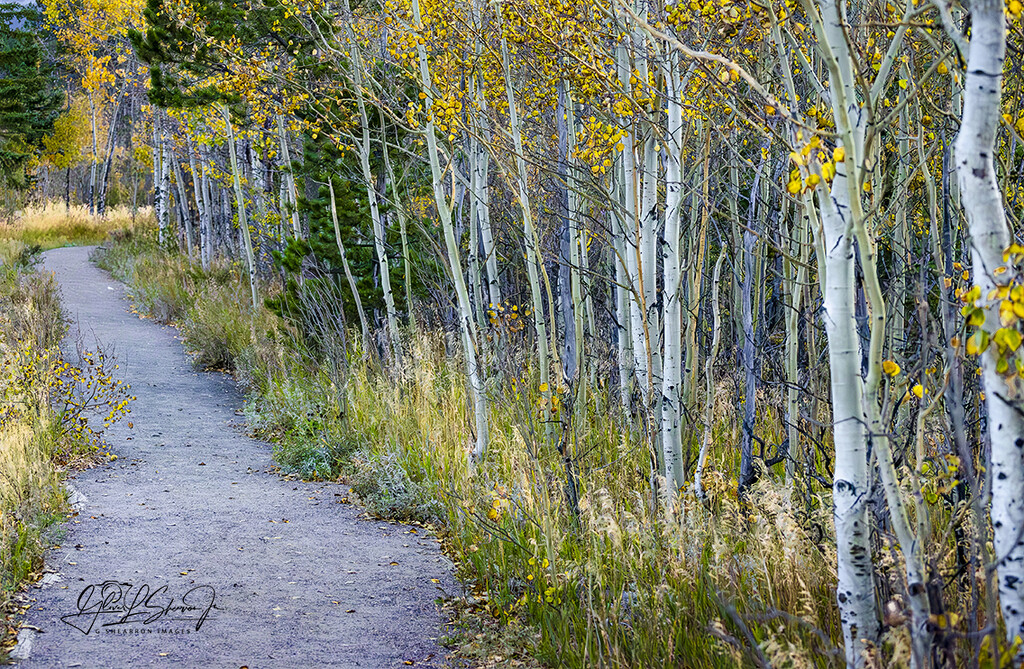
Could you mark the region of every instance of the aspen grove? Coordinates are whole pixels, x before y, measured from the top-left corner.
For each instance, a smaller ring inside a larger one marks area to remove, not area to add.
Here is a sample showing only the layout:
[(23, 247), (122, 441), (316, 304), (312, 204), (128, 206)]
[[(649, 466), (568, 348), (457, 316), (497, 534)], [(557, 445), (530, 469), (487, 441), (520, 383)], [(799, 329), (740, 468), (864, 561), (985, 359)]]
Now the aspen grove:
[(153, 234), (145, 225), (116, 237), (105, 254), (153, 316), (179, 324), (187, 347), (203, 366), (232, 369), (248, 394), (249, 425), (272, 441), (281, 467), (309, 478), (347, 479), (373, 512), (436, 523), (473, 595), (472, 607), (511, 651), (484, 650), (479, 666), (513, 666), (512, 661), (583, 667), (715, 666), (1018, 667), (1024, 656), (1024, 12), (1021, 0), (682, 0), (678, 3), (609, 0), (43, 0), (41, 29), (66, 101), (34, 161), (31, 199), (83, 205), (98, 218), (111, 206), (153, 207)]

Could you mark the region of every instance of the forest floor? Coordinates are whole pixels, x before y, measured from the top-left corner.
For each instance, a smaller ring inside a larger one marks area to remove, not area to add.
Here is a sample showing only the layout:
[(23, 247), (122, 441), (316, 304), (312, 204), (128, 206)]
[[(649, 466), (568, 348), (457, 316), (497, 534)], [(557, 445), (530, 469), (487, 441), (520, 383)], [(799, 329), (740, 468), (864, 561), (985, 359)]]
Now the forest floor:
[(444, 629), (435, 601), (457, 590), (450, 563), (426, 528), (371, 519), (347, 500), (348, 489), (341, 484), (294, 480), (280, 475), (271, 458), (271, 446), (246, 436), (240, 412), (242, 399), (228, 375), (194, 371), (173, 329), (136, 317), (121, 285), (89, 263), (89, 247), (55, 249), (44, 255), (44, 269), (56, 274), (72, 324), (65, 346), (100, 350), (118, 363), (117, 377), (129, 382), (135, 397), (129, 418), (109, 428), (105, 436), (116, 459), (70, 477), (76, 514), (67, 524), (60, 546), (47, 555), (47, 574), (28, 593), (30, 604), (14, 655), (27, 667), (359, 667), (444, 667), (445, 650), (437, 642)]

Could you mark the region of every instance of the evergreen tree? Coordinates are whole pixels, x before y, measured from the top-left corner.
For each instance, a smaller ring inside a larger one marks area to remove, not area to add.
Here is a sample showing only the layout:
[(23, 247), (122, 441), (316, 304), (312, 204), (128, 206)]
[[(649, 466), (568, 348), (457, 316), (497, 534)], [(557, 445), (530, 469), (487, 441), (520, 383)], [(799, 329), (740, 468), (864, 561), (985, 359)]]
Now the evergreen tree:
[(33, 8), (11, 3), (0, 4), (0, 177), (6, 186), (17, 189), (27, 188), (32, 182), (27, 170), (29, 162), (42, 148), (43, 138), (50, 132), (62, 102), (61, 92), (53, 85), (52, 69), (45, 59), (37, 30), (40, 23), (39, 12)]

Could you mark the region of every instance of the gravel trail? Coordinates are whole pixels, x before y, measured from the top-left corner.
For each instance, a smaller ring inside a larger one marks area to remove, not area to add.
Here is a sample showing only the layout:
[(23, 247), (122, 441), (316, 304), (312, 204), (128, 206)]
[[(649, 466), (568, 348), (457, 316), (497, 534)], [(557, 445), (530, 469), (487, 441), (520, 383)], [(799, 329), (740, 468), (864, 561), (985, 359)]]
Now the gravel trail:
[(229, 376), (193, 371), (174, 330), (130, 314), (124, 287), (88, 262), (89, 247), (55, 249), (44, 254), (44, 268), (55, 273), (72, 326), (68, 341), (112, 355), (136, 397), (131, 415), (106, 434), (117, 460), (79, 473), (70, 480), (78, 515), (67, 523), (61, 547), (47, 554), (48, 575), (27, 593), (33, 601), (15, 652), (25, 667), (129, 668), (134, 667), (372, 667), (443, 667), (445, 652), (436, 642), (443, 629), (435, 600), (456, 590), (449, 562), (423, 528), (366, 519), (358, 508), (346, 503), (346, 486), (286, 480), (274, 473), (270, 445), (247, 437), (240, 428), (242, 400)]

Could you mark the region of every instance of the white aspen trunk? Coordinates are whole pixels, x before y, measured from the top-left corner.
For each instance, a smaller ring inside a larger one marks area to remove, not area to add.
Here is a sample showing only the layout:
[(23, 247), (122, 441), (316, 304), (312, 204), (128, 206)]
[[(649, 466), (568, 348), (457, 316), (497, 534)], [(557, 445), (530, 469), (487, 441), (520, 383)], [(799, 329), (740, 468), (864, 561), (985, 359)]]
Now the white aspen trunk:
[(208, 269), (215, 254), (216, 242), (214, 232), (213, 217), (215, 204), (212, 196), (208, 166), (208, 152), (205, 147), (201, 145), (199, 158), (202, 177), (201, 182), (201, 189), (205, 213), (206, 235), (207, 243), (204, 249), (205, 254), (203, 258), (204, 268)]
[(247, 263), (248, 274), (251, 292), (252, 308), (255, 309), (259, 305), (255, 260), (246, 212), (246, 206), (237, 157), (230, 110), (227, 105), (222, 103), (219, 107), (225, 122), (231, 167), (233, 177), (239, 225)]
[[(635, 209), (635, 193), (632, 189), (632, 174), (627, 165), (627, 156), (632, 156), (632, 138), (628, 132), (622, 140), (624, 148), (615, 158), (612, 182), (613, 209), (611, 222), (615, 272), (615, 293), (620, 407), (625, 412), (630, 411), (635, 358), (632, 349), (632, 306), (631, 275), (629, 271), (629, 257), (631, 250), (626, 240), (628, 233), (632, 226)], [(629, 86), (629, 74), (628, 57), (625, 45), (620, 45), (616, 52), (617, 69), (620, 82), (625, 88)], [(629, 125), (624, 117), (619, 119), (624, 129)]]
[[(502, 303), (498, 275), (497, 256), (493, 232), (490, 221), (489, 183), (489, 169), (490, 155), (486, 144), (490, 144), (490, 134), (487, 113), (487, 100), (479, 72), (475, 71), (470, 80), (471, 96), (474, 103), (470, 113), (476, 133), (470, 141), (471, 196), (476, 204), (476, 223), (479, 227), (480, 242), (484, 256), (484, 265), (487, 281), (487, 296), (490, 307), (495, 309)], [(478, 62), (482, 59), (482, 44), (479, 37), (483, 30), (483, 13), (486, 5), (484, 0), (472, 0), (472, 18), (476, 33), (474, 44), (475, 56)]]
[[(854, 304), (856, 295), (853, 242), (847, 222), (837, 210), (848, 211), (848, 193), (844, 184), (837, 184), (832, 193), (837, 205), (823, 212), (822, 219), (825, 241), (825, 280), (822, 289), (824, 313), (823, 318), (828, 340), (835, 454), (833, 497), (838, 559), (837, 597), (843, 629), (847, 663), (850, 667), (862, 667), (865, 662), (866, 642), (873, 642), (878, 636), (867, 504), (870, 483), (864, 430), (867, 420), (863, 413), (859, 342), (857, 337)], [(822, 200), (829, 201), (828, 192), (822, 192)], [(837, 173), (835, 180), (846, 179)]]
[(95, 202), (96, 214), (104, 216), (106, 212), (106, 203), (110, 172), (116, 146), (116, 127), (119, 121), (124, 97), (124, 89), (119, 94), (112, 113), (101, 171), (98, 176), (98, 182), (96, 188)]
[(161, 158), (161, 148), (162, 144), (159, 115), (159, 110), (154, 109), (153, 114), (153, 177), (154, 199), (154, 211), (158, 225), (158, 241), (161, 246), (165, 245), (167, 235), (168, 219), (165, 215), (166, 204), (166, 194), (163, 190)]
[[(626, 133), (621, 141), (624, 146), (622, 153), (623, 167), (624, 209), (623, 216), (623, 240), (628, 292), (629, 312), (630, 345), (633, 355), (633, 369), (636, 381), (644, 397), (648, 396), (649, 378), (644, 333), (644, 317), (641, 305), (642, 284), (640, 274), (640, 223), (637, 216), (636, 133), (637, 121), (631, 117), (627, 124)], [(620, 48), (619, 78), (626, 95), (631, 94), (631, 60), (625, 48)]]
[(652, 135), (645, 141), (642, 183), (640, 246), (638, 274), (640, 278), (641, 308), (645, 318), (644, 343), (646, 348), (645, 359), (649, 377), (649, 388), (645, 389), (649, 402), (660, 403), (658, 396), (654, 391), (661, 381), (662, 372), (661, 349), (659, 339), (661, 333), (659, 312), (657, 306), (657, 253), (659, 218), (657, 210), (658, 200), (658, 185), (659, 141)]
[[(473, 456), (478, 460), (484, 456), (489, 439), (487, 407), (483, 384), (480, 379), (476, 334), (467, 287), (463, 275), (458, 244), (455, 236), (451, 213), (444, 191), (444, 177), (441, 168), (433, 118), (426, 123), (425, 133), (431, 169), (434, 200), (442, 224), (451, 274), (456, 291), (471, 400), (474, 406), (476, 434)], [(418, 41), (417, 51), (420, 81), (423, 90), (429, 97), (433, 90), (425, 45)], [(412, 0), (414, 25), (423, 25), (419, 0)]]
[[(996, 134), (1000, 117), (1001, 87), (1006, 49), (1006, 28), (1003, 3), (996, 0), (978, 0), (971, 4), (971, 35), (964, 90), (961, 128), (955, 143), (956, 166), (959, 179), (961, 202), (967, 217), (971, 237), (973, 278), (988, 306), (984, 330), (993, 335), (1001, 326), (997, 307), (989, 301), (988, 294), (1007, 283), (1012, 272), (1003, 272), (1003, 253), (1012, 242), (995, 170)], [(991, 452), (991, 510), (999, 599), (1009, 644), (1024, 637), (1024, 422), (1017, 394), (996, 368), (998, 354), (995, 346), (991, 344), (981, 358)]]
[(583, 322), (586, 305), (582, 298), (581, 267), (581, 257), (586, 251), (586, 240), (581, 236), (580, 215), (580, 198), (576, 179), (575, 144), (576, 131), (575, 114), (570, 84), (566, 81), (563, 85), (566, 93), (567, 163), (566, 180), (569, 230), (570, 272), (571, 293), (573, 309), (576, 366), (578, 379), (576, 407), (582, 410), (587, 404), (587, 386), (584, 376), (586, 356), (584, 346), (584, 326)]
[(193, 222), (191, 213), (188, 203), (188, 196), (179, 160), (176, 153), (172, 150), (170, 153), (174, 176), (178, 192), (179, 208), (180, 208), (185, 234), (186, 255), (191, 262), (193, 256)]
[(171, 167), (169, 142), (165, 132), (163, 124), (160, 125), (160, 193), (163, 201), (163, 205), (161, 209), (161, 219), (160, 226), (165, 232), (165, 237), (169, 236), (171, 223), (170, 219), (171, 211), (171, 206), (170, 202), (171, 194)]
[[(353, 58), (352, 72), (354, 79), (355, 93), (361, 126), (361, 137), (357, 139), (361, 170), (365, 183), (373, 230), (374, 245), (376, 253), (388, 326), (388, 333), (396, 363), (400, 357), (400, 334), (398, 328), (398, 322), (390, 278), (390, 269), (386, 251), (386, 228), (379, 206), (376, 187), (377, 180), (370, 167), (370, 141), (369, 122), (363, 95), (363, 62), (359, 46), (354, 36), (350, 32), (348, 48)], [(345, 5), (346, 15), (350, 11), (346, 0)]]
[(663, 270), (664, 274), (664, 376), (662, 385), (661, 420), (662, 453), (668, 500), (683, 486), (684, 480), (680, 412), (682, 361), (682, 322), (680, 266), (680, 235), (682, 187), (682, 143), (683, 139), (682, 98), (679, 53), (673, 52), (668, 55), (664, 69), (666, 85), (667, 121), (666, 146), (666, 197)]
[[(499, 20), (499, 28), (502, 32), (501, 45), (505, 87), (509, 110), (510, 130), (514, 143), (516, 155), (515, 160), (517, 168), (517, 193), (523, 218), (527, 273), (532, 302), (532, 312), (538, 349), (538, 364), (541, 389), (544, 396), (549, 397), (552, 390), (550, 383), (548, 336), (540, 283), (538, 243), (532, 215), (531, 200), (529, 195), (525, 151), (511, 76), (507, 42), (500, 20), (500, 6), (497, 13)], [(545, 403), (544, 417), (545, 423), (549, 423), (549, 411)]]
[(252, 222), (253, 229), (257, 236), (267, 236), (267, 210), (266, 206), (263, 169), (263, 163), (256, 150), (251, 139), (245, 142), (245, 153), (250, 175), (249, 183), (253, 201), (256, 209), (256, 214)]
[[(789, 449), (789, 456), (786, 461), (786, 490), (791, 490), (796, 469), (796, 464), (802, 457), (799, 427), (799, 326), (803, 288), (807, 281), (807, 268), (810, 248), (807, 242), (809, 222), (804, 210), (794, 212), (795, 220), (789, 237), (794, 241), (790, 244), (788, 255), (783, 262), (785, 290), (789, 300), (785, 324), (786, 375), (787, 391), (786, 418)], [(798, 259), (798, 263), (794, 263), (794, 259)]]
[(194, 152), (190, 141), (186, 136), (186, 149), (188, 156), (194, 194), (194, 199), (199, 217), (199, 258), (203, 270), (209, 270), (209, 209), (202, 195), (201, 178), (197, 168)]
[[(710, 139), (710, 134), (706, 134), (703, 162), (703, 176), (700, 170), (693, 170), (693, 193), (701, 192), (700, 205), (694, 197), (689, 220), (690, 230), (696, 230), (697, 234), (689, 239), (689, 252), (687, 253), (681, 241), (680, 250), (682, 277), (685, 281), (685, 289), (679, 288), (680, 299), (686, 301), (682, 304), (684, 324), (683, 354), (684, 358), (682, 388), (680, 398), (680, 411), (684, 412), (694, 406), (698, 368), (696, 360), (699, 354), (697, 343), (698, 318), (703, 287), (703, 279), (705, 267), (706, 241), (709, 213), (708, 208), (702, 204), (708, 201), (708, 182)], [(702, 130), (699, 123), (695, 126), (698, 131)]]
[(702, 485), (702, 474), (713, 437), (714, 397), (713, 366), (718, 354), (721, 327), (720, 306), (718, 298), (722, 267), (727, 256), (724, 249), (716, 263), (713, 271), (711, 291), (711, 300), (713, 316), (712, 341), (708, 356), (705, 363), (705, 380), (706, 386), (705, 407), (705, 416), (701, 446), (694, 474), (694, 491), (699, 500), (704, 498), (704, 491)]
[(569, 136), (572, 131), (569, 122), (570, 110), (568, 81), (562, 80), (557, 85), (557, 98), (555, 110), (557, 135), (557, 172), (559, 184), (558, 203), (556, 212), (559, 222), (559, 249), (558, 288), (563, 327), (563, 375), (570, 384), (576, 381), (578, 369), (578, 336), (576, 313), (579, 309), (572, 295), (573, 276), (578, 259), (574, 260), (579, 254), (572, 248), (576, 243), (573, 194), (569, 185), (569, 158), (571, 152)]
[[(486, 147), (477, 141), (475, 159), (472, 166), (474, 173), (474, 191), (473, 196), (477, 203), (477, 214), (480, 232), (480, 240), (485, 258), (484, 263), (489, 303), (496, 307), (501, 304), (501, 294), (499, 280), (496, 246), (490, 220), (489, 188), (488, 181), (490, 154)], [(487, 121), (481, 121), (477, 123), (478, 132), (483, 132), (484, 128), (482, 124)], [(483, 98), (482, 94), (478, 97)]]
[(485, 312), (488, 299), (485, 291), (481, 268), (478, 209), (480, 204), (475, 195), (477, 189), (476, 182), (476, 174), (473, 163), (474, 155), (477, 151), (474, 137), (469, 137), (467, 152), (467, 166), (469, 185), (468, 191), (470, 195), (469, 228), (469, 241), (467, 259), (470, 291), (479, 330), (485, 330), (488, 322)]
[[(97, 173), (99, 157), (98, 146), (98, 136), (97, 119), (98, 111), (95, 102), (94, 94), (90, 91), (88, 96), (90, 107), (91, 133), (92, 141), (92, 153), (90, 165), (90, 175), (89, 198), (90, 215), (95, 216), (97, 211), (96, 201), (97, 181)], [(157, 177), (157, 172), (154, 170), (154, 181)]]
[[(288, 212), (292, 227), (292, 231), (295, 238), (302, 238), (297, 203), (297, 195), (294, 175), (292, 171), (287, 132), (283, 115), (277, 114), (277, 123), (280, 147), (285, 167), (283, 178), (288, 196)], [(281, 211), (283, 217), (285, 212)]]

